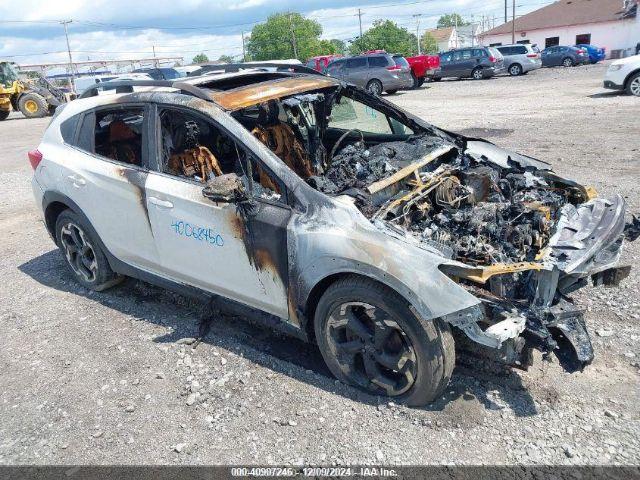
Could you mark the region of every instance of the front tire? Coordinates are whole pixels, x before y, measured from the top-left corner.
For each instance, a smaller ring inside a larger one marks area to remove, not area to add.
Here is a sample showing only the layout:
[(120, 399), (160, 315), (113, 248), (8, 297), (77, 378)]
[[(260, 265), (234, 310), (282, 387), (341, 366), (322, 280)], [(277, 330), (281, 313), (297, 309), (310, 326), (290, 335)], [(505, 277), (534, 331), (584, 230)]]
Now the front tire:
[(104, 253), (100, 248), (99, 243), (81, 217), (71, 210), (65, 210), (57, 218), (55, 230), (57, 243), (67, 266), (77, 281), (86, 288), (96, 291), (102, 291), (122, 281), (123, 277), (113, 272)]
[(392, 397), (394, 401), (413, 406), (423, 406), (431, 402), (441, 394), (450, 380), (455, 362), (454, 342), (449, 325), (437, 319), (428, 321), (419, 318), (412, 312), (407, 301), (393, 290), (367, 278), (348, 276), (330, 286), (320, 300), (316, 309), (314, 323), (316, 339), (328, 368), (341, 381), (372, 394)]
[(640, 73), (636, 73), (635, 75), (631, 77), (627, 83), (626, 92), (630, 95), (640, 97)]
[(366, 86), (366, 91), (373, 95), (374, 95), (378, 96), (382, 94), (383, 90), (383, 86), (381, 82), (376, 79), (372, 79), (374, 80), (369, 81), (367, 85)]
[(2, 121), (6, 120), (9, 116), (11, 112), (10, 110), (0, 110), (0, 121)]
[(49, 111), (48, 104), (45, 98), (38, 94), (31, 92), (23, 95), (19, 98), (18, 107), (23, 115), (28, 118), (41, 118), (47, 116)]

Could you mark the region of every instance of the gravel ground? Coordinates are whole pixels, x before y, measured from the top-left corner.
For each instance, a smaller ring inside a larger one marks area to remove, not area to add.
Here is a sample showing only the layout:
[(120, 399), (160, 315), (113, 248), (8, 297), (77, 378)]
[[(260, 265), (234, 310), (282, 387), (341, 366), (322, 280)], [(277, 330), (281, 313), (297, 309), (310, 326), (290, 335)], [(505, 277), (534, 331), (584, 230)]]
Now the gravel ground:
[[(386, 463), (413, 464), (638, 464), (640, 460), (640, 405), (638, 401), (640, 370), (640, 296), (637, 268), (621, 289), (584, 289), (577, 297), (585, 307), (596, 353), (595, 362), (582, 373), (565, 374), (556, 361), (544, 362), (539, 355), (529, 372), (499, 369), (461, 357), (445, 397), (426, 409), (407, 409), (355, 391), (331, 379), (316, 348), (272, 333), (249, 322), (221, 319), (195, 351), (183, 339), (195, 336), (203, 306), (185, 298), (133, 280), (98, 295), (73, 283), (41, 222), (31, 196), (26, 150), (35, 147), (49, 119), (27, 120), (15, 115), (0, 125), (0, 226), (4, 233), (0, 248), (0, 372), (0, 463), (179, 464), (303, 464)], [(447, 129), (483, 137), (552, 163), (558, 172), (594, 186), (603, 194), (620, 192), (628, 199), (630, 211), (640, 212), (640, 136), (638, 132), (639, 99), (604, 92), (600, 87), (605, 65), (565, 69), (546, 69), (518, 78), (500, 78), (484, 81), (446, 81), (387, 98)], [(622, 260), (638, 267), (640, 250), (638, 243), (626, 248)]]

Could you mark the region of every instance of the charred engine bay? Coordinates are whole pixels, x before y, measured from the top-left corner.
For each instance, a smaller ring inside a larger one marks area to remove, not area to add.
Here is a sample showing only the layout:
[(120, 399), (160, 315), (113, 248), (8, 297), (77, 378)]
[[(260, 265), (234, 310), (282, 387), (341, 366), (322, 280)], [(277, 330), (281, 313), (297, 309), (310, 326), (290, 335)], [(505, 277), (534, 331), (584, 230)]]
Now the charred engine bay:
[[(535, 260), (553, 232), (553, 227), (561, 207), (570, 201), (575, 192), (555, 186), (534, 170), (526, 170), (515, 164), (506, 169), (489, 162), (480, 162), (462, 153), (455, 147), (448, 149), (442, 140), (425, 135), (411, 137), (408, 141), (384, 143), (369, 147), (359, 142), (343, 148), (333, 160), (322, 181), (314, 181), (318, 189), (331, 194), (346, 194), (355, 198), (356, 204), (368, 218), (387, 222), (412, 234), (419, 240), (434, 247), (448, 257), (472, 265), (484, 266), (499, 263), (512, 263)], [(399, 180), (377, 185), (395, 175)], [(429, 156), (434, 151), (444, 152), (435, 159)]]
[[(359, 107), (356, 92), (346, 100), (336, 92), (329, 94), (307, 94), (261, 104), (253, 111), (239, 112), (239, 120), (312, 187), (331, 196), (349, 197), (367, 219), (383, 231), (398, 238), (406, 238), (425, 249), (462, 264), (442, 272), (455, 279), (483, 302), (477, 311), (463, 313), (464, 320), (448, 319), (479, 344), (497, 348), (510, 339), (508, 363), (526, 364), (527, 352), (533, 345), (548, 352), (559, 347), (553, 337), (558, 329), (570, 340), (583, 367), (593, 359), (593, 352), (580, 312), (565, 295), (571, 291), (569, 286), (582, 287), (586, 280), (559, 273), (550, 243), (568, 206), (578, 206), (590, 200), (589, 193), (585, 188), (556, 176), (541, 163), (520, 157), (493, 158), (492, 147), (483, 150), (480, 140), (471, 142), (419, 124), (398, 114), (395, 123), (405, 120), (400, 127), (392, 122), (393, 112), (383, 103), (375, 107)], [(391, 133), (367, 133), (386, 129)], [(526, 345), (519, 336), (521, 332), (527, 339)], [(478, 322), (488, 328), (480, 330)], [(380, 124), (381, 116), (388, 124)]]

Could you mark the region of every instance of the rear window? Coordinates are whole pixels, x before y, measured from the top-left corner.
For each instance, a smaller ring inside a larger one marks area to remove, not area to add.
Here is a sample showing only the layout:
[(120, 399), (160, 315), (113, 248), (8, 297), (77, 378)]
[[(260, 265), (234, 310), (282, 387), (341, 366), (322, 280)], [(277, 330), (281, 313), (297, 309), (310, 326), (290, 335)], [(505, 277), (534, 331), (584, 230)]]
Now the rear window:
[(402, 67), (409, 67), (409, 63), (408, 62), (404, 57), (400, 56), (394, 56), (393, 59), (396, 65)]
[(367, 64), (367, 59), (363, 57), (360, 57), (356, 58), (351, 58), (346, 61), (346, 67), (352, 69), (362, 68), (366, 68)]
[(487, 49), (491, 55), (502, 60), (503, 56), (497, 49), (492, 47), (488, 47)]
[(374, 68), (385, 67), (389, 65), (389, 62), (387, 58), (383, 56), (372, 56), (370, 57), (369, 58), (369, 68)]

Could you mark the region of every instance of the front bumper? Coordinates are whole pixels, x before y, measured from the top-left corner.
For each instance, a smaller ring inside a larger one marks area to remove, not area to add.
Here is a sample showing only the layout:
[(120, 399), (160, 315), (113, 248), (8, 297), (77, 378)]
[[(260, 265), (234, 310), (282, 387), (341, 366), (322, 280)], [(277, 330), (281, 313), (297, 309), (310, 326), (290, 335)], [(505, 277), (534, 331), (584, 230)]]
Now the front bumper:
[(610, 80), (605, 80), (603, 83), (604, 88), (614, 90), (624, 90), (624, 85), (619, 85)]
[(540, 60), (533, 60), (535, 61), (527, 62), (523, 62), (523, 72), (527, 72), (535, 70), (542, 68), (542, 61)]
[(556, 228), (556, 232), (550, 240), (543, 262), (543, 267), (538, 270), (521, 271), (520, 275), (528, 275), (529, 294), (526, 301), (507, 298), (500, 293), (509, 287), (513, 274), (502, 274), (491, 278), (489, 284), (490, 291), (474, 287), (468, 287), (481, 300), (481, 304), (447, 316), (445, 320), (462, 330), (472, 341), (491, 348), (500, 349), (509, 346), (525, 344), (528, 349), (535, 348), (547, 353), (554, 352), (568, 371), (579, 370), (593, 361), (593, 350), (581, 308), (570, 301), (568, 295), (578, 289), (586, 286), (590, 278), (595, 285), (615, 286), (629, 274), (629, 267), (616, 267), (623, 245), (625, 202), (620, 195), (608, 199), (597, 198), (577, 206), (569, 204), (563, 207)]

